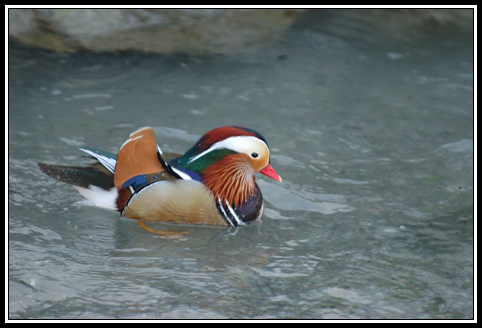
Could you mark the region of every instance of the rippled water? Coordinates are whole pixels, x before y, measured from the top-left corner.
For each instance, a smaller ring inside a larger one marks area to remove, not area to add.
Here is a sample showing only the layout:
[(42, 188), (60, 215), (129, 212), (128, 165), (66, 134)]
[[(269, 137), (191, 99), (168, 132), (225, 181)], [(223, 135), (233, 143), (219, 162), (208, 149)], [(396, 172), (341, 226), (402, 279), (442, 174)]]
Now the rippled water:
[[(103, 54), (57, 54), (9, 45), (9, 215), (9, 318), (259, 318), (263, 319), (406, 318), (473, 318), (473, 148), (473, 49), (471, 39), (455, 33), (426, 42), (389, 44), (372, 36), (366, 44), (323, 33), (313, 18), (295, 25), (281, 42), (252, 55), (234, 56), (192, 57), (131, 53)], [(185, 152), (200, 135), (212, 128), (234, 123), (261, 131), (272, 149), (272, 165), (283, 178), (283, 184), (261, 177), (257, 179), (266, 201), (262, 219), (238, 230), (215, 227), (168, 226), (191, 233), (183, 240), (165, 240), (138, 227), (134, 220), (120, 219), (118, 214), (89, 206), (72, 187), (49, 178), (37, 169), (36, 162), (63, 164), (90, 163), (76, 148), (87, 145), (115, 153), (132, 131), (146, 125), (153, 127), (163, 151)]]

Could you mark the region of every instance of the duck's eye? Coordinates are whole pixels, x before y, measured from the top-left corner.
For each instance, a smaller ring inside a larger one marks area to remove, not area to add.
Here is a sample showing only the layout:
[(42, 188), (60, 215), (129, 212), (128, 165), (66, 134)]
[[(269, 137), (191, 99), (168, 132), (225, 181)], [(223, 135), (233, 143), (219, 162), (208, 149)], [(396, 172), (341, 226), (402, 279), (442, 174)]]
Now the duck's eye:
[(253, 152), (250, 154), (253, 159), (254, 157), (254, 159), (259, 157), (259, 154), (257, 152)]

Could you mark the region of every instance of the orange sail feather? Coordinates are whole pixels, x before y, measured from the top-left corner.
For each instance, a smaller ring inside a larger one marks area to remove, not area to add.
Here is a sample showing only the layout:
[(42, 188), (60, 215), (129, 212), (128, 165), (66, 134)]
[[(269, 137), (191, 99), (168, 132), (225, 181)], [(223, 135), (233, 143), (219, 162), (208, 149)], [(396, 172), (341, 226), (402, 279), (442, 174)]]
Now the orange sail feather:
[(119, 151), (117, 158), (117, 162), (114, 177), (114, 185), (120, 190), (125, 182), (129, 179), (137, 175), (154, 173), (163, 171), (164, 169), (157, 156), (157, 145), (155, 135), (153, 131), (150, 127), (145, 127), (130, 134), (129, 139), (124, 143)]

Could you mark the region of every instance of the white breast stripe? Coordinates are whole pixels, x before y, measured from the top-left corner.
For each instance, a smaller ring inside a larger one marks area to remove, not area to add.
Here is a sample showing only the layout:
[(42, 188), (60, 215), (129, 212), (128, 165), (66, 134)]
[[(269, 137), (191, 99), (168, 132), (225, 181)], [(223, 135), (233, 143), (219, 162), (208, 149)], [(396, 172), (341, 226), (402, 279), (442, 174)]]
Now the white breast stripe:
[(236, 214), (234, 210), (230, 205), (228, 201), (226, 199), (226, 204), (230, 212), (235, 219), (237, 223), (238, 227), (240, 225), (245, 225), (245, 223), (241, 220), (239, 218)]
[(218, 201), (219, 207), (221, 210), (224, 217), (226, 221), (228, 221), (229, 224), (234, 227), (235, 226), (231, 220), (228, 216), (223, 207), (221, 201), (220, 197), (218, 197)]

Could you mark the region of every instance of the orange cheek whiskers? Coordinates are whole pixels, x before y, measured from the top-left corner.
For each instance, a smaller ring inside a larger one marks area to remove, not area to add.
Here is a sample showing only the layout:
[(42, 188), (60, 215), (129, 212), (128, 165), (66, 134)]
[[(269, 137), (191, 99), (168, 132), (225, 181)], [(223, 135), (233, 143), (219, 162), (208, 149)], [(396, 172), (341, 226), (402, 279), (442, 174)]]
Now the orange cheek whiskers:
[(203, 173), (204, 183), (214, 195), (215, 199), (221, 198), (222, 203), (228, 202), (231, 206), (235, 208), (240, 204), (244, 203), (249, 195), (253, 192), (254, 182), (254, 171), (248, 161), (242, 158), (238, 155), (230, 155), (221, 161), (214, 164), (207, 168)]

